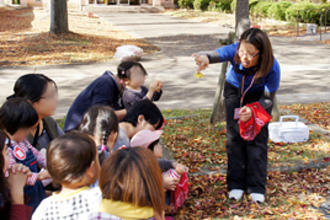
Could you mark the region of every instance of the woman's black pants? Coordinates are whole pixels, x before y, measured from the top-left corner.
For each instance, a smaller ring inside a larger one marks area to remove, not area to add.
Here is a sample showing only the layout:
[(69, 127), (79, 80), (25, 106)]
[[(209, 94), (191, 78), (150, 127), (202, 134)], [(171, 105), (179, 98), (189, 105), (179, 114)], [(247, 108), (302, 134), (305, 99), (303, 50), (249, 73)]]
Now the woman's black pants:
[[(268, 136), (268, 124), (265, 125), (253, 141), (246, 141), (240, 137), (238, 121), (234, 119), (234, 109), (240, 107), (240, 90), (227, 82), (226, 82), (224, 90), (225, 104), (227, 128), (227, 135), (226, 148), (228, 160), (227, 179), (227, 185), (229, 190), (236, 189), (241, 189), (249, 193), (260, 193), (265, 194), (266, 189), (267, 167), (267, 154), (268, 146), (267, 148)], [(264, 91), (260, 92), (248, 92), (244, 99), (243, 105), (258, 101), (263, 96)], [(268, 114), (271, 110), (271, 106), (268, 111)]]

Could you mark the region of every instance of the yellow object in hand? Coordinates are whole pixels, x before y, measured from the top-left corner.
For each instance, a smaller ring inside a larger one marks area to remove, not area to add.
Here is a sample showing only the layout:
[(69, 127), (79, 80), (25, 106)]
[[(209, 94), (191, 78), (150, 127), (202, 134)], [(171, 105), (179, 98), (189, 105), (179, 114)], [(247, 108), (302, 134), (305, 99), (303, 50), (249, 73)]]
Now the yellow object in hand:
[(200, 72), (198, 72), (194, 74), (194, 77), (198, 79), (200, 79), (204, 77), (204, 74)]

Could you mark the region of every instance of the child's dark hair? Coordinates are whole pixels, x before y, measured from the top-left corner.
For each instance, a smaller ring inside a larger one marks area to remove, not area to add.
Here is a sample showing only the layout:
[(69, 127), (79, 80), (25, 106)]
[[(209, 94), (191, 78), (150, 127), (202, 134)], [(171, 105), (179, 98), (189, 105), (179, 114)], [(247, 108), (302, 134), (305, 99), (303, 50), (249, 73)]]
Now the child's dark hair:
[(81, 181), (86, 171), (90, 166), (93, 161), (95, 161), (96, 155), (96, 149), (95, 142), (86, 134), (80, 132), (74, 131), (66, 134), (57, 138), (50, 142), (47, 151), (47, 169), (53, 179), (57, 183), (76, 183)]
[(128, 111), (126, 115), (122, 121), (130, 123), (134, 126), (136, 126), (138, 121), (138, 117), (139, 115), (143, 115), (145, 120), (151, 124), (155, 126), (156, 129), (160, 129), (164, 123), (164, 119), (162, 114), (158, 107), (152, 102), (148, 99), (144, 99), (134, 104)]
[(155, 146), (159, 143), (160, 140), (159, 139), (151, 143), (148, 147), (148, 150), (149, 148), (152, 152), (153, 151)]
[(4, 130), (10, 134), (11, 135), (12, 135), (22, 128), (30, 128), (34, 126), (38, 121), (39, 120), (37, 112), (29, 101), (23, 98), (13, 98), (8, 100), (4, 103), (0, 109), (0, 129)]
[(112, 108), (107, 106), (92, 106), (84, 115), (81, 123), (79, 127), (79, 130), (92, 136), (97, 136), (102, 138), (102, 144), (106, 146), (108, 138), (111, 133), (116, 132), (118, 133), (118, 119), (114, 112)]
[(53, 80), (42, 74), (38, 74), (32, 73), (34, 74), (27, 74), (22, 76), (18, 78), (14, 86), (14, 94), (11, 96), (7, 97), (7, 99), (13, 98), (14, 97), (18, 97), (25, 98), (31, 101), (32, 103), (37, 102), (42, 98), (42, 96), (45, 92), (49, 83), (52, 83), (57, 90), (57, 88), (56, 84)]
[(130, 69), (135, 66), (140, 67), (144, 74), (145, 75), (147, 75), (147, 71), (145, 69), (142, 65), (141, 63), (131, 61), (128, 61), (120, 63), (118, 67), (117, 68), (117, 76), (121, 79), (130, 79), (131, 75), (131, 73)]
[(8, 184), (5, 176), (3, 172), (4, 164), (5, 166), (4, 162), (5, 158), (3, 156), (3, 151), (6, 146), (6, 139), (7, 137), (5, 133), (1, 130), (0, 131), (0, 215), (5, 219), (7, 219), (8, 218), (11, 201), (11, 199)]

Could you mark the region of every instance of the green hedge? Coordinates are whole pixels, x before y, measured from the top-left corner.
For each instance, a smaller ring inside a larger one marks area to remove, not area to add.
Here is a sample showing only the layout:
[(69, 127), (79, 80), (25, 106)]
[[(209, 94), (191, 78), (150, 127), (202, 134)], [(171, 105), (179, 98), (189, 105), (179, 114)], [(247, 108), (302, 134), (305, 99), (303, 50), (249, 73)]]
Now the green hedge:
[[(301, 2), (293, 3), (286, 1), (272, 2), (268, 0), (250, 0), (249, 3), (250, 14), (254, 16), (267, 17), (279, 20), (287, 21), (296, 22), (297, 16), (298, 11), (299, 13), (299, 21), (306, 23), (313, 23), (320, 24), (320, 12), (322, 12), (322, 20), (321, 24), (324, 25), (324, 11), (328, 9), (327, 21), (327, 25), (330, 25), (330, 3), (324, 3), (320, 5), (315, 4), (308, 2)], [(186, 8), (204, 10), (209, 10), (227, 12), (231, 12), (235, 13), (236, 7), (236, 0), (177, 0), (179, 8)]]
[(232, 0), (220, 0), (217, 5), (217, 8), (221, 10), (219, 11), (227, 12), (231, 12), (231, 6)]
[(250, 11), (251, 14), (258, 17), (267, 17), (268, 15), (268, 10), (272, 5), (274, 3), (266, 1), (265, 1), (261, 1), (257, 3)]
[(218, 11), (217, 6), (217, 1), (213, 0), (211, 0), (208, 7), (208, 11)]
[(193, 7), (194, 4), (194, 0), (178, 0), (178, 6), (181, 8), (186, 8), (193, 9), (194, 5)]
[[(249, 3), (249, 9), (250, 11), (253, 7), (254, 9), (254, 6), (260, 1), (258, 0), (250, 0)], [(234, 12), (235, 12), (236, 8), (236, 0), (233, 0), (231, 4), (231, 11)]]
[(261, 1), (257, 0), (250, 0), (249, 3), (249, 9), (250, 11), (255, 9), (253, 8)]
[(208, 10), (211, 11), (219, 11), (228, 13), (232, 12), (231, 10), (231, 6), (232, 0), (211, 0), (208, 6)]
[(235, 13), (236, 7), (236, 0), (233, 0), (231, 4), (231, 10), (234, 14)]
[(207, 10), (208, 6), (209, 6), (209, 2), (211, 1), (207, 0), (194, 0), (193, 5), (194, 9), (201, 10)]
[(286, 10), (293, 4), (290, 2), (284, 1), (280, 1), (282, 2), (276, 2), (270, 6), (270, 8), (268, 10), (268, 17), (273, 18), (279, 20), (285, 21), (286, 20), (285, 15)]
[(309, 23), (314, 23), (319, 24), (320, 16), (320, 6), (318, 6), (312, 3), (306, 2), (298, 2), (300, 3), (293, 4), (286, 10), (285, 15), (287, 21), (291, 21), (295, 22), (297, 19), (297, 15), (298, 17), (300, 22)]
[(329, 3), (325, 3), (319, 6), (319, 10), (322, 14), (322, 20), (321, 24), (324, 25), (325, 13), (326, 9), (328, 9), (327, 14), (327, 26), (329, 26), (330, 24), (330, 1)]
[(299, 21), (307, 23), (315, 23), (317, 22), (317, 18), (315, 16), (317, 8), (313, 3), (305, 2), (298, 2), (300, 3), (293, 4), (286, 10), (285, 15), (286, 20), (289, 21), (295, 22), (297, 19), (298, 16)]

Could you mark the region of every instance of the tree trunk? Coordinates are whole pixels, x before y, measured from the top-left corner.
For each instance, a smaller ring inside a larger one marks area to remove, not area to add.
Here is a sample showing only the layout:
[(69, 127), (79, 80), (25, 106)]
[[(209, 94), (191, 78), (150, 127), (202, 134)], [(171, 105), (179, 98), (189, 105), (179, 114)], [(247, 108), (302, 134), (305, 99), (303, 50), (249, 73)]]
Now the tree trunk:
[(50, 0), (51, 7), (50, 8), (51, 13), (50, 14), (51, 19), (50, 32), (53, 33), (57, 34), (66, 33), (69, 31), (68, 26), (68, 21), (67, 4), (67, 0)]
[(210, 122), (213, 126), (216, 122), (224, 121), (225, 119), (224, 102), (224, 98), (223, 94), (224, 90), (225, 74), (228, 66), (228, 62), (225, 62), (221, 64), (221, 68), (220, 75), (218, 80), (218, 84), (214, 101), (213, 109), (210, 120)]
[(235, 28), (236, 38), (239, 39), (242, 33), (249, 28), (250, 28), (249, 9), (249, 0), (237, 0), (235, 15)]
[[(217, 88), (214, 100), (213, 108), (210, 120), (210, 125), (214, 125), (218, 122), (224, 121), (225, 119), (225, 113), (224, 98), (223, 94), (227, 68), (229, 63), (224, 61), (221, 65), (220, 75), (219, 76)], [(232, 32), (230, 32), (227, 39), (220, 40), (220, 44), (223, 46), (228, 45), (233, 43), (234, 41), (235, 34)]]
[(275, 96), (273, 100), (273, 104), (272, 111), (271, 115), (273, 120), (275, 121), (279, 121), (280, 117), (280, 112), (278, 107), (278, 103), (276, 95)]
[[(223, 121), (225, 118), (224, 103), (223, 92), (225, 80), (225, 74), (228, 64), (229, 63), (223, 63), (222, 66), (221, 72), (219, 76), (218, 86), (217, 89), (214, 102), (212, 114), (210, 120), (211, 125), (214, 125), (216, 122)], [(242, 33), (250, 27), (249, 12), (249, 0), (237, 0), (235, 16), (235, 38), (238, 39)], [(234, 36), (229, 34), (227, 44), (231, 44), (233, 41)]]

